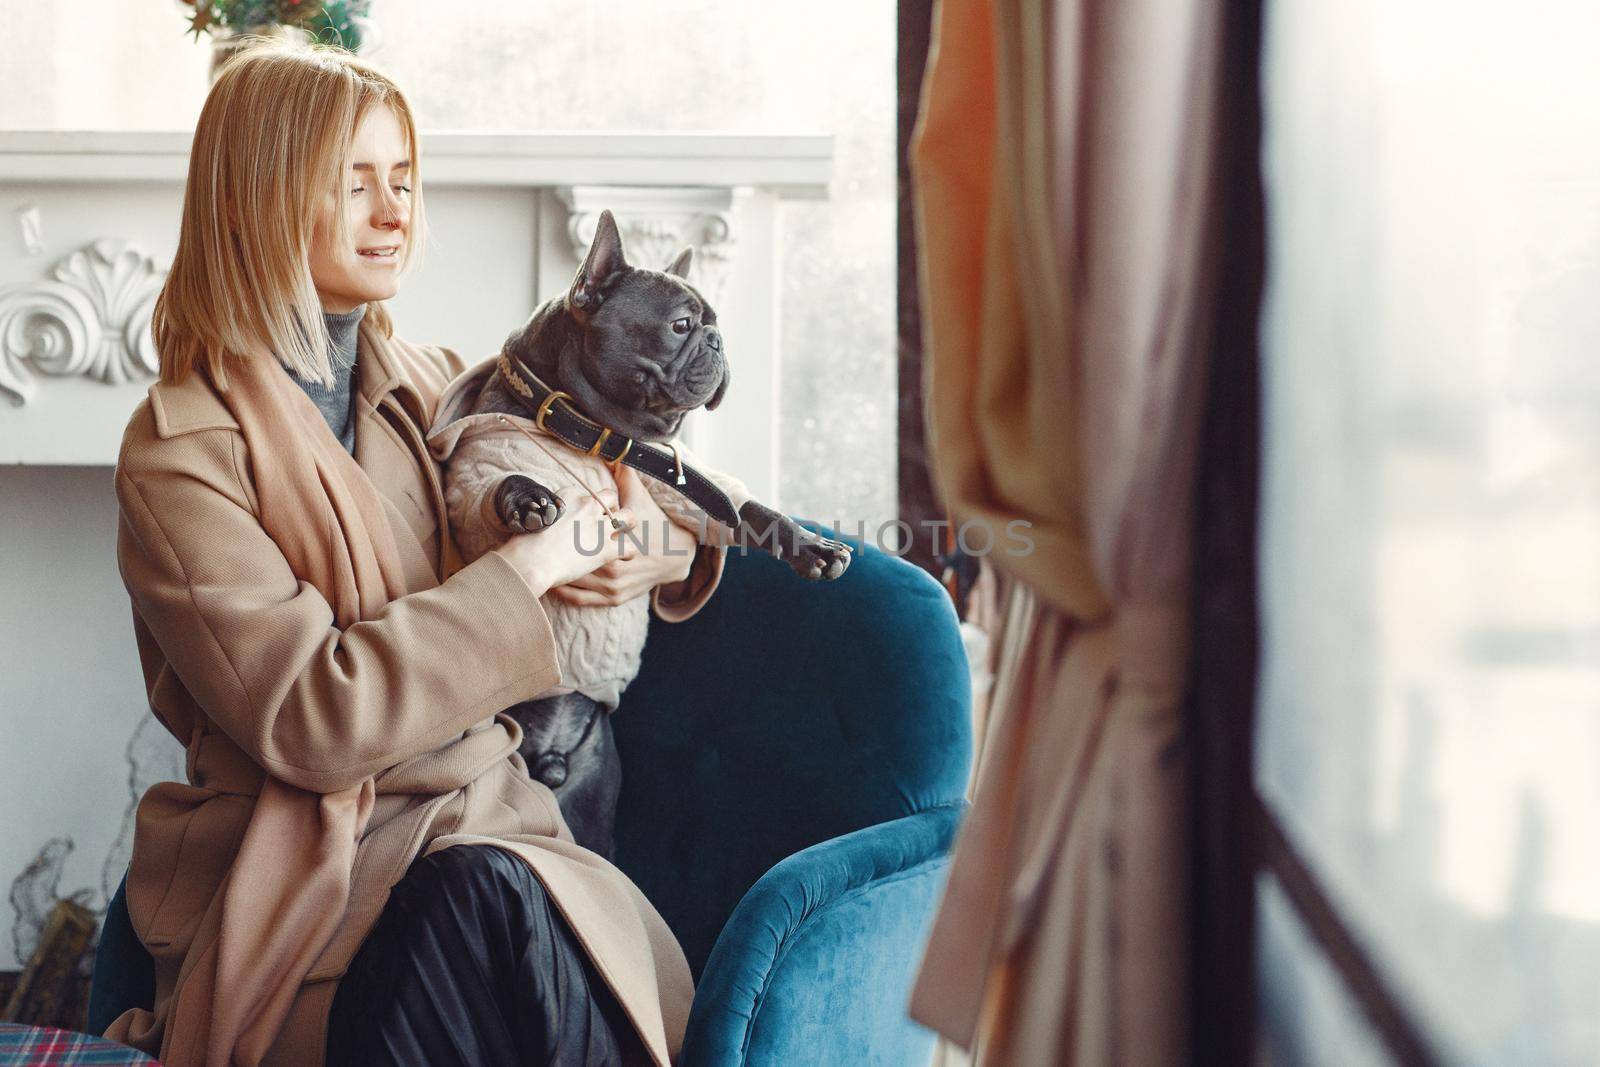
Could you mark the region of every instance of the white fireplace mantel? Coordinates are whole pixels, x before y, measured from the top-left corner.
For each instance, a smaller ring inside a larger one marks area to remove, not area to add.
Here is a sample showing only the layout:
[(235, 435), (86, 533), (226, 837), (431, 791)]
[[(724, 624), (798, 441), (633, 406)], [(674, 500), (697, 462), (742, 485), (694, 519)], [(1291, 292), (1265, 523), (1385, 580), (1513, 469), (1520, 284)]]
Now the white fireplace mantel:
[[(520, 132), (429, 132), (422, 133), (422, 170), (431, 235), (423, 267), (405, 281), (391, 307), (404, 337), (455, 347), (469, 362), (490, 355), (535, 306), (567, 285), (601, 208), (616, 213), (632, 263), (659, 268), (685, 243), (697, 246), (695, 281), (715, 304), (727, 338), (733, 377), (728, 397), (713, 416), (692, 420), (684, 436), (709, 463), (739, 475), (762, 499), (777, 502), (779, 240), (777, 204), (783, 199), (825, 197), (832, 170), (832, 137), (813, 134)], [(176, 245), (190, 134), (182, 131), (0, 131), (0, 463), (90, 465), (114, 463), (122, 428), (155, 372), (155, 356), (147, 338), (150, 308)]]
[[(425, 181), (460, 186), (489, 185), (535, 187), (577, 185), (763, 187), (787, 196), (810, 197), (824, 195), (832, 170), (832, 136), (819, 134), (753, 134), (718, 132), (502, 132), (428, 131), (422, 132)], [(184, 131), (0, 131), (0, 182), (182, 181), (185, 177), (191, 133)]]

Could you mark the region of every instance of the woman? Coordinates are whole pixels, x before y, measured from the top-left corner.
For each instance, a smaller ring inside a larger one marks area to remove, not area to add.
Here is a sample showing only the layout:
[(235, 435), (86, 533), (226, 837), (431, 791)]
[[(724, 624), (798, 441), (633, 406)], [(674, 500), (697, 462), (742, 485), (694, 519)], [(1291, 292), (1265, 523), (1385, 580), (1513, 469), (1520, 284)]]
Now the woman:
[[(114, 479), (119, 506), (118, 553), (153, 712), (187, 748), (189, 782), (155, 785), (141, 801), (126, 894), (134, 927), (156, 961), (156, 1007), (124, 1013), (107, 1032), (174, 1065), (362, 1063), (665, 1063), (679, 1045), (693, 988), (681, 950), (656, 912), (620, 871), (575, 845), (549, 790), (527, 777), (514, 721), (495, 713), (556, 683), (560, 671), (539, 598), (547, 590), (575, 603), (619, 602), (655, 587), (657, 612), (675, 620), (693, 614), (715, 588), (723, 558), (668, 522), (634, 478), (622, 480), (621, 500), (573, 500), (555, 528), (515, 538), (464, 568), (444, 524), (439, 479), (421, 437), (441, 387), (465, 366), (455, 353), (394, 338), (383, 304), (424, 240), (417, 134), (404, 95), (373, 67), (340, 52), (270, 45), (244, 52), (219, 74), (195, 130), (179, 246), (152, 320), (162, 374), (127, 426)], [(604, 552), (586, 555), (604, 512), (670, 532), (672, 553), (632, 553), (633, 539), (606, 538)]]

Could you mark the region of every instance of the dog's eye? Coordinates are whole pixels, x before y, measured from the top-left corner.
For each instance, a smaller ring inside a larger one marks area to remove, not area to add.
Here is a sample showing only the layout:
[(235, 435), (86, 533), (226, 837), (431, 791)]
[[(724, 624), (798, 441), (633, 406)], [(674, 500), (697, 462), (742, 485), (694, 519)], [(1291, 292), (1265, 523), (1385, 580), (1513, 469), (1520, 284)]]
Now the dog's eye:
[(640, 384), (644, 384), (648, 377), (646, 373), (640, 370), (633, 375), (635, 381)]
[(688, 317), (684, 317), (674, 320), (671, 324), (674, 333), (680, 335), (685, 335), (691, 330), (691, 321)]

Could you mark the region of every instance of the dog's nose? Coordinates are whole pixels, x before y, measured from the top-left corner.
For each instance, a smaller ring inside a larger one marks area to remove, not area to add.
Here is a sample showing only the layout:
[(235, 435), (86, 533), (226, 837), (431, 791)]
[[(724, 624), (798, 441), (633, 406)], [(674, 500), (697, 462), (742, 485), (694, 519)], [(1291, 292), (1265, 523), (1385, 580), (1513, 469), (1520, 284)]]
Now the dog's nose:
[(565, 754), (558, 752), (545, 752), (540, 755), (533, 769), (533, 776), (551, 789), (556, 789), (564, 784), (568, 776), (568, 766)]
[(714, 327), (706, 327), (704, 334), (706, 344), (711, 348), (715, 350), (720, 351), (722, 347), (722, 340), (719, 331)]

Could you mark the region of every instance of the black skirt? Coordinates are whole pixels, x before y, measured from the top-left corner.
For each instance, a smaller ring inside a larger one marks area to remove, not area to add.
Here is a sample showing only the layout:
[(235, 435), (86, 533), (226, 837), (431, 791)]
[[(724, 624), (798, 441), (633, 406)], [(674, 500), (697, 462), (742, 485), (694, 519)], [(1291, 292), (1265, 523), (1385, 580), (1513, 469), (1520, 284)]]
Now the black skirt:
[(416, 860), (398, 884), (339, 985), (331, 1010), (326, 1052), (328, 1067), (402, 1067), (607, 1067), (648, 1062), (642, 1043), (531, 869), (516, 857), (493, 846), (469, 845), (448, 848)]

